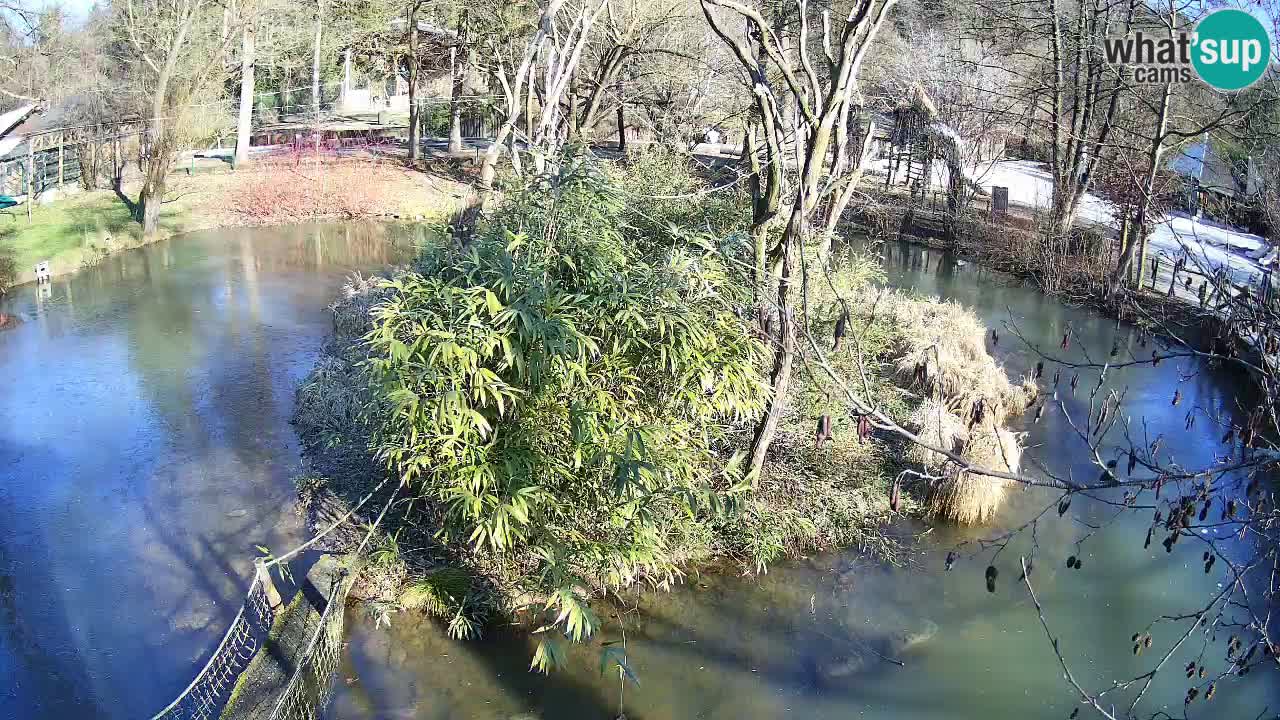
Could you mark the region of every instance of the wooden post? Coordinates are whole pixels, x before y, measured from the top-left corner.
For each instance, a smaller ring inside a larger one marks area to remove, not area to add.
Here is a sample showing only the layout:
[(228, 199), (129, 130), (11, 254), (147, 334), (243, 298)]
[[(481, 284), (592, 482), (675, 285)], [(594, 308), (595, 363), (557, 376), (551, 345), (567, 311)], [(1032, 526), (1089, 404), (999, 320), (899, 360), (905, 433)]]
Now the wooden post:
[(269, 570), (263, 559), (259, 558), (255, 560), (258, 577), (263, 586), (269, 606), (273, 609), (279, 608), (283, 603), (282, 598), (275, 586)]
[(32, 207), (35, 197), (34, 156), (34, 139), (28, 139), (27, 168), (27, 196), (25, 201), (27, 212), (27, 217), (30, 224), (32, 217)]
[(60, 142), (58, 150), (58, 183), (60, 194), (64, 186), (64, 151), (65, 145), (60, 135)]

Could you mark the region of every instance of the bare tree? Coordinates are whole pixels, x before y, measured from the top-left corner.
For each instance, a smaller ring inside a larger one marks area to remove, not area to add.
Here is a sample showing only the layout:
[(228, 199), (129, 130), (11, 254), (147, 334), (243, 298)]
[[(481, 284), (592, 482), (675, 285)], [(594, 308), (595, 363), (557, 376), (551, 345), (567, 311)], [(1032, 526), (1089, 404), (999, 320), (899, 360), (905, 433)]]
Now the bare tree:
[(456, 41), (450, 49), (451, 73), (450, 120), (448, 152), (456, 154), (462, 152), (462, 133), (461, 129), (464, 98), (466, 91), (467, 79), (472, 63), (472, 47), (469, 41), (468, 12), (464, 7), (459, 13), (456, 25)]
[[(796, 1), (797, 21), (792, 30), (783, 23), (769, 22), (759, 9), (730, 0), (701, 0), (704, 14), (714, 31), (731, 49), (751, 78), (757, 114), (765, 128), (763, 162), (772, 165), (785, 163), (781, 128), (788, 128), (796, 171), (788, 221), (779, 241), (768, 253), (776, 278), (777, 331), (771, 380), (772, 395), (767, 413), (757, 426), (752, 443), (751, 470), (760, 472), (781, 419), (796, 350), (797, 334), (790, 296), (797, 250), (811, 231), (815, 215), (824, 202), (838, 204), (844, 192), (830, 192), (842, 182), (855, 182), (861, 167), (861, 154), (852, 162), (840, 156), (833, 163), (832, 154), (843, 152), (842, 133), (836, 129), (847, 122), (852, 106), (860, 102), (858, 76), (863, 60), (896, 0), (863, 0), (856, 3), (840, 25), (832, 23), (828, 12), (820, 14), (805, 0)], [(773, 89), (763, 68), (762, 57), (766, 57), (782, 76), (782, 97)], [(821, 50), (827, 62), (819, 68), (813, 58), (811, 28), (821, 25)], [(735, 18), (748, 28), (749, 37), (741, 35), (727, 18)], [(786, 102), (794, 108), (794, 113), (785, 112)]]
[(120, 30), (130, 49), (135, 82), (150, 98), (147, 116), (147, 134), (143, 157), (144, 180), (135, 209), (135, 215), (148, 235), (156, 233), (167, 177), (178, 149), (180, 132), (196, 98), (211, 85), (214, 72), (222, 68), (221, 62), (209, 62), (226, 48), (215, 27), (221, 20), (221, 14), (212, 12), (213, 3), (208, 0), (126, 0), (118, 18)]
[[(541, 12), (536, 30), (523, 46), (517, 65), (508, 59), (503, 36), (486, 35), (485, 40), (489, 47), (490, 71), (500, 86), (503, 99), (502, 112), (504, 119), (483, 161), (480, 177), (481, 188), (487, 195), (491, 189), (502, 144), (512, 138), (522, 114), (526, 118), (525, 141), (536, 171), (542, 172), (548, 157), (554, 156), (563, 140), (560, 122), (560, 105), (596, 22), (609, 4), (609, 0), (587, 0), (574, 8), (566, 23), (560, 14), (567, 0), (551, 0)], [(513, 141), (512, 160), (517, 173), (522, 171), (522, 163)], [(541, 109), (535, 118), (532, 111), (535, 98), (539, 99)]]
[(240, 95), (237, 125), (237, 134), (234, 163), (237, 168), (247, 162), (251, 138), (255, 87), (255, 72), (257, 59), (256, 42), (257, 4), (256, 0), (244, 0), (241, 9), (241, 55), (240, 60), (241, 72)]

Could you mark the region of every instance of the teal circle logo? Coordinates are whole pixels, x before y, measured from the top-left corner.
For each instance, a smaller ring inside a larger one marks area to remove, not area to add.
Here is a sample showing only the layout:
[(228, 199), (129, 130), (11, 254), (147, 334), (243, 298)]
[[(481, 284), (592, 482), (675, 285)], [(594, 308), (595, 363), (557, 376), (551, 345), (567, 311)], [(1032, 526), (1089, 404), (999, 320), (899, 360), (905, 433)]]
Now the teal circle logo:
[(1271, 44), (1267, 30), (1260, 20), (1248, 12), (1236, 9), (1221, 9), (1208, 14), (1197, 24), (1192, 53), (1193, 66), (1203, 81), (1218, 90), (1233, 91), (1247, 88), (1261, 78), (1271, 62)]

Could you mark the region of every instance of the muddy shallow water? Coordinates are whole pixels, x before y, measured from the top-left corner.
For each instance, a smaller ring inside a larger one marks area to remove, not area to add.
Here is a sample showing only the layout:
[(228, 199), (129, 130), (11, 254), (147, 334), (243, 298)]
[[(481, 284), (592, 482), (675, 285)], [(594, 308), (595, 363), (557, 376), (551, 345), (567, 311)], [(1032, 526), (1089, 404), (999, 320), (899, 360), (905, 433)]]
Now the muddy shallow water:
[[(1094, 690), (1145, 672), (1181, 628), (1157, 625), (1152, 652), (1135, 658), (1130, 638), (1158, 615), (1192, 611), (1220, 588), (1225, 576), (1200, 572), (1201, 543), (1181, 542), (1170, 555), (1156, 542), (1142, 549), (1151, 511), (1118, 512), (1113, 505), (1077, 498), (1064, 518), (1051, 511), (1030, 531), (1017, 535), (994, 560), (1000, 572), (996, 594), (987, 593), (982, 573), (995, 551), (975, 542), (1000, 532), (896, 527), (913, 550), (905, 567), (887, 567), (865, 560), (856, 549), (780, 563), (763, 576), (694, 575), (672, 593), (645, 593), (609, 604), (605, 629), (587, 645), (572, 648), (569, 670), (545, 678), (527, 671), (533, 640), (500, 627), (478, 642), (451, 642), (436, 623), (408, 614), (394, 615), (390, 628), (378, 628), (362, 609), (349, 609), (349, 647), (328, 718), (613, 718), (623, 711), (630, 720), (780, 718), (1066, 718), (1076, 705), (1025, 589), (1018, 585), (1020, 555), (1035, 555), (1033, 579), (1055, 637), (1077, 678)], [(1039, 358), (1005, 327), (1010, 322), (1031, 342), (1055, 352), (1068, 322), (1076, 335), (1070, 357), (1108, 358), (1114, 342), (1122, 355), (1150, 355), (1133, 330), (1086, 310), (1072, 309), (1000, 277), (911, 245), (881, 247), (889, 285), (957, 300), (973, 308), (1002, 338), (991, 349), (1015, 377), (1030, 370)], [(1178, 462), (1190, 466), (1213, 462), (1222, 430), (1213, 420), (1237, 414), (1242, 378), (1191, 362), (1171, 362), (1108, 373), (1108, 386), (1123, 390), (1132, 433), (1144, 444), (1160, 435)], [(1054, 406), (1037, 425), (1026, 420), (1027, 464), (1064, 476), (1098, 475), (1079, 452), (1083, 445)], [(1211, 705), (1191, 707), (1212, 717), (1251, 718), (1278, 701), (1273, 676), (1256, 673), (1223, 683)], [(1186, 684), (1179, 669), (1203, 648), (1197, 640), (1170, 659), (1172, 670), (1159, 675), (1142, 708), (1181, 716)], [(1014, 490), (997, 526), (1018, 527), (1055, 502), (1048, 490)], [(1097, 372), (1083, 372), (1078, 397), (1065, 392), (1072, 371), (1063, 371), (1062, 394), (1072, 415), (1082, 413)], [(621, 688), (613, 655), (621, 645), (625, 625), (626, 663), (634, 676)], [(967, 539), (954, 571), (943, 572), (945, 553)], [(1220, 644), (1205, 655), (1212, 670), (1223, 667)], [(1196, 428), (1184, 431), (1185, 414), (1198, 412)], [(1083, 570), (1066, 569), (1069, 555), (1080, 556)], [(1053, 365), (1041, 386), (1052, 392)], [(1175, 387), (1182, 391), (1178, 407), (1170, 405)], [(1107, 442), (1127, 444), (1117, 429)], [(1127, 696), (1116, 696), (1117, 709), (1127, 708)]]
[(20, 287), (0, 304), (0, 313), (18, 319), (0, 334), (0, 521), (0, 718), (147, 718), (183, 689), (220, 638), (243, 598), (256, 545), (283, 549), (302, 538), (291, 481), (301, 462), (296, 435), (289, 423), (297, 384), (310, 370), (332, 326), (326, 308), (347, 272), (383, 266), (405, 254), (410, 231), (374, 225), (214, 231), (185, 236), (129, 252), (45, 287)]

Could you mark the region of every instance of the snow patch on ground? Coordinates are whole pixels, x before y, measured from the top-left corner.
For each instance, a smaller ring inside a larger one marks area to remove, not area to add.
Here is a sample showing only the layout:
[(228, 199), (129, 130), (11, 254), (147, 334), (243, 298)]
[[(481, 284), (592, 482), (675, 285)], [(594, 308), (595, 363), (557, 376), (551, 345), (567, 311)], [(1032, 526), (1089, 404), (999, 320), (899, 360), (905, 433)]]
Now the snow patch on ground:
[[(1149, 251), (1175, 258), (1187, 255), (1189, 264), (1208, 274), (1224, 267), (1235, 284), (1256, 283), (1265, 270), (1256, 262), (1271, 253), (1271, 244), (1262, 237), (1203, 219), (1193, 219), (1181, 213), (1175, 213), (1161, 219), (1154, 228), (1148, 242)], [(1009, 187), (1010, 202), (1036, 209), (1049, 209), (1052, 196), (1052, 178), (1046, 166), (1033, 161), (1010, 160), (997, 162), (989, 171), (974, 179), (989, 192), (992, 186)], [(1115, 209), (1109, 202), (1090, 193), (1080, 201), (1078, 220), (1090, 223), (1113, 225)]]

